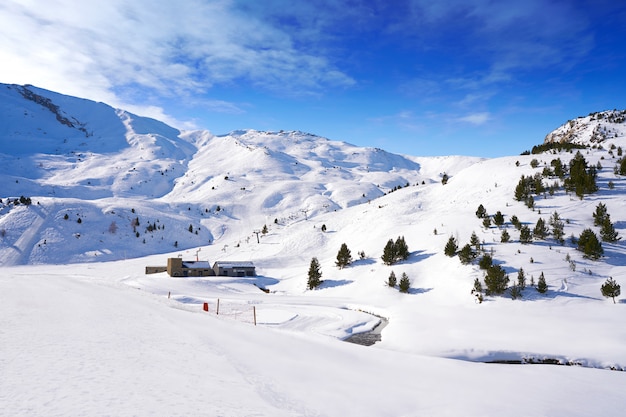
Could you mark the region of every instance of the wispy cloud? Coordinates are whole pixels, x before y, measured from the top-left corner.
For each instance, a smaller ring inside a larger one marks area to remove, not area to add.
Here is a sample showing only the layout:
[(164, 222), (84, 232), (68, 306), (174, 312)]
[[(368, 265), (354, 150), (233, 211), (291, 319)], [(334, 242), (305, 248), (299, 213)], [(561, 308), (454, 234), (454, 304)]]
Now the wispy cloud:
[[(118, 106), (140, 101), (133, 95), (144, 94), (144, 102), (154, 98), (156, 105), (159, 97), (183, 97), (208, 92), (213, 86), (243, 83), (280, 94), (315, 94), (324, 89), (350, 86), (355, 81), (332, 64), (328, 59), (299, 48), (290, 33), (268, 24), (255, 16), (238, 13), (235, 2), (227, 0), (215, 1), (188, 0), (176, 3), (166, 0), (95, 0), (88, 2), (69, 0), (42, 2), (8, 0), (0, 5), (0, 61), (0, 81), (20, 84), (35, 83), (42, 87), (104, 101)], [(237, 105), (230, 105), (231, 112)]]
[(458, 121), (471, 124), (477, 126), (483, 125), (489, 121), (492, 118), (490, 112), (480, 112), (476, 113), (472, 113), (458, 118)]

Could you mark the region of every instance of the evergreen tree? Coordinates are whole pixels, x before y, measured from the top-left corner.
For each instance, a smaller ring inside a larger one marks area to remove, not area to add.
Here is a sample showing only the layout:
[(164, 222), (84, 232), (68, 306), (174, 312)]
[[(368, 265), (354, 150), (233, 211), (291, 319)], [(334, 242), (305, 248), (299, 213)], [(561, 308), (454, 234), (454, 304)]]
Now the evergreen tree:
[(470, 240), (470, 244), (474, 249), (477, 252), (479, 252), (481, 248), (480, 247), (480, 240), (474, 231), (472, 234)]
[(562, 245), (564, 244), (564, 238), (563, 240), (564, 232), (564, 224), (561, 220), (558, 213), (555, 211), (549, 220), (549, 223), (552, 228), (552, 234), (555, 239)]
[(500, 212), (502, 211), (497, 211), (493, 218), (493, 220), (494, 224), (498, 227), (501, 227), (504, 223), (504, 215)]
[(523, 269), (524, 268), (520, 268), (518, 272), (517, 281), (517, 285), (520, 289), (524, 290), (526, 286), (526, 282), (525, 273)]
[(538, 239), (545, 239), (549, 231), (547, 227), (543, 218), (539, 218), (533, 231), (533, 236)]
[(475, 259), (476, 255), (469, 244), (467, 244), (459, 251), (458, 255), (460, 260), (462, 264), (468, 264), (472, 262)]
[(453, 257), (456, 253), (458, 246), (456, 240), (452, 235), (448, 240), (444, 250), (444, 254), (450, 257)]
[(622, 175), (626, 175), (626, 158), (621, 158), (617, 161), (618, 165), (618, 166), (615, 167), (615, 174)]
[(317, 288), (321, 283), (322, 273), (320, 269), (320, 264), (317, 258), (313, 257), (311, 261), (308, 273), (308, 278), (307, 285), (310, 290)]
[(408, 277), (406, 273), (403, 272), (400, 280), (399, 287), (399, 291), (403, 293), (408, 293), (410, 288), (410, 282)]
[(527, 244), (532, 242), (532, 234), (529, 227), (527, 225), (523, 225), (520, 229), (520, 237), (519, 239), (521, 244)]
[(398, 237), (395, 243), (396, 260), (404, 260), (408, 259), (409, 255), (410, 255), (408, 247), (404, 238), (404, 236), (400, 236), (402, 237)]
[(343, 243), (340, 248), (340, 249), (337, 254), (336, 261), (336, 265), (341, 269), (351, 264), (352, 260), (351, 251), (350, 251), (345, 243)]
[(510, 235), (506, 229), (503, 229), (501, 235), (501, 243), (505, 243), (509, 242), (510, 238)]
[(487, 214), (487, 212), (485, 208), (481, 203), (478, 207), (478, 208), (476, 211), (476, 216), (480, 219), (484, 218)]
[(405, 240), (403, 236), (396, 238), (398, 239), (394, 242), (391, 238), (387, 243), (383, 251), (382, 259), (385, 265), (391, 265), (401, 260), (407, 260), (410, 254), (408, 247)]
[(611, 243), (617, 242), (620, 238), (618, 237), (618, 233), (615, 229), (613, 224), (610, 219), (610, 216), (607, 214), (602, 225), (600, 232), (601, 237), (603, 241)]
[(548, 288), (547, 284), (545, 280), (544, 274), (542, 271), (541, 273), (537, 283), (537, 287), (536, 288), (538, 292), (542, 294), (547, 292)]
[(544, 193), (546, 189), (545, 188), (542, 175), (540, 173), (536, 173), (533, 177), (532, 179), (531, 188), (533, 190), (534, 194), (538, 195)]
[(511, 288), (510, 293), (513, 300), (517, 299), (522, 297), (522, 290), (518, 285), (514, 284)]
[(392, 270), (388, 278), (388, 282), (387, 283), (389, 287), (395, 287), (396, 283), (397, 283), (397, 279), (395, 274)]
[(566, 173), (566, 169), (561, 160), (557, 158), (551, 161), (551, 165), (553, 168), (554, 175), (562, 179), (565, 177)]
[(510, 220), (514, 227), (519, 231), (522, 225), (520, 221), (516, 215), (513, 215)]
[(515, 200), (520, 201), (525, 201), (530, 194), (530, 184), (528, 180), (531, 177), (526, 177), (522, 175), (516, 187), (514, 192), (514, 196)]
[(594, 226), (602, 226), (608, 214), (606, 206), (602, 203), (598, 203), (596, 207), (595, 211), (593, 214), (594, 222)]
[(383, 251), (383, 254), (381, 258), (383, 261), (385, 265), (391, 265), (395, 263), (397, 254), (396, 253), (396, 247), (392, 239), (389, 239)]
[(483, 218), (483, 223), (482, 221), (483, 226), (486, 229), (490, 228), (491, 224), (491, 217), (487, 216)]
[(479, 294), (483, 292), (483, 288), (481, 283), (479, 279), (477, 278), (475, 278), (473, 287), (472, 292), (473, 293), (479, 293)]
[(603, 249), (600, 242), (594, 232), (590, 229), (585, 229), (581, 234), (578, 240), (578, 250), (582, 251), (585, 257), (590, 259), (595, 260), (599, 259), (603, 254)]
[(620, 285), (615, 282), (611, 276), (601, 287), (601, 292), (604, 297), (611, 297), (615, 304), (615, 297), (618, 297), (621, 293), (621, 289)]
[(268, 233), (268, 229), (267, 225), (264, 225), (262, 229), (261, 233), (264, 235)]
[(575, 192), (576, 195), (582, 199), (585, 194), (589, 194), (595, 192), (598, 188), (596, 184), (597, 170), (595, 167), (588, 167), (587, 162), (580, 152), (579, 150), (570, 162), (570, 176), (564, 181), (566, 190)]
[(482, 269), (486, 270), (487, 269), (493, 265), (493, 260), (490, 254), (484, 254), (479, 261), (479, 268)]
[(504, 293), (508, 285), (509, 279), (504, 270), (500, 265), (493, 265), (488, 268), (484, 279), (486, 287), (486, 295), (498, 295)]

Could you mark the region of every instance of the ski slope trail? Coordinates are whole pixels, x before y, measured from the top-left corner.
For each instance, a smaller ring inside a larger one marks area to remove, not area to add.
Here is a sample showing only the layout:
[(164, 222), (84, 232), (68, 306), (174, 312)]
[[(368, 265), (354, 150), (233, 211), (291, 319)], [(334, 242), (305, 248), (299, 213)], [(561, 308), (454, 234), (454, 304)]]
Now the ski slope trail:
[(39, 233), (45, 222), (47, 214), (42, 208), (36, 207), (28, 210), (28, 216), (29, 226), (22, 233), (20, 237), (16, 240), (14, 244), (0, 249), (0, 266), (10, 266), (28, 263), (30, 251), (33, 246), (38, 239)]

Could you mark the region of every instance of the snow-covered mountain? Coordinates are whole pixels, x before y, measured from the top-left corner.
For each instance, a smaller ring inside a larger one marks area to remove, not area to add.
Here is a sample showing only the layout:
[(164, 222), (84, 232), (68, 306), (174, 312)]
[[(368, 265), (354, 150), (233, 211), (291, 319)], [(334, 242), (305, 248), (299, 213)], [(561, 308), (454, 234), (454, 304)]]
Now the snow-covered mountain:
[[(626, 141), (622, 112), (603, 112), (569, 122), (547, 136), (540, 153), (491, 159), (448, 156), (430, 158), (392, 154), (298, 132), (237, 131), (221, 137), (206, 131), (185, 132), (102, 104), (69, 97), (28, 86), (0, 85), (0, 176), (3, 185), (0, 209), (0, 319), (0, 400), (7, 415), (285, 415), (527, 416), (622, 415), (625, 404), (624, 385), (626, 364), (625, 302), (603, 298), (599, 288), (610, 277), (626, 285), (626, 247), (623, 239), (602, 243), (604, 254), (597, 261), (583, 255), (575, 242), (586, 228), (601, 236), (593, 213), (602, 202), (619, 237), (626, 235), (626, 179), (618, 171)], [(259, 276), (252, 278), (219, 277), (174, 279), (164, 273), (145, 275), (145, 265), (162, 265), (169, 256), (207, 260), (253, 260)], [(581, 198), (566, 190), (553, 169), (558, 159), (567, 167), (578, 151), (595, 171), (598, 190)], [(486, 254), (509, 275), (509, 288), (501, 295), (487, 295), (481, 304), (471, 292), (475, 281), (486, 282), (477, 260)], [(541, 219), (547, 222), (556, 212), (563, 221), (564, 240), (560, 242), (551, 234), (523, 243), (512, 216), (532, 230)], [(378, 325), (381, 316), (389, 320), (380, 342), (370, 349), (338, 341)], [(386, 242), (403, 235), (410, 251), (409, 258), (388, 267), (381, 259)], [(451, 236), (461, 249), (476, 234), (480, 248), (474, 261), (463, 265), (458, 256), (445, 256), (444, 249)], [(547, 190), (534, 194), (533, 207), (513, 196), (522, 176), (541, 182)], [(323, 283), (317, 290), (307, 290), (307, 270), (313, 256), (320, 261)], [(344, 269), (336, 268), (336, 255), (343, 242), (352, 250), (353, 262)], [(406, 273), (412, 288), (405, 294), (387, 284), (392, 271), (399, 278)], [(572, 367), (519, 366), (469, 362), (555, 362)], [(504, 224), (487, 224), (475, 214), (481, 204), (491, 217), (500, 211)], [(523, 269), (526, 279), (520, 298), (512, 300), (512, 287)], [(540, 294), (534, 285), (544, 275), (548, 290)], [(214, 313), (218, 299), (233, 315)], [(556, 146), (565, 138), (579, 148)], [(258, 327), (251, 326), (253, 308)]]
[[(402, 186), (439, 182), (444, 172), (452, 175), (477, 159), (447, 157), (420, 163), (420, 159), (391, 154), (380, 149), (362, 148), (300, 132), (275, 132), (239, 131), (217, 137), (206, 131), (182, 132), (155, 120), (137, 116), (101, 103), (65, 96), (30, 86), (2, 85), (0, 89), (0, 175), (3, 185), (3, 205), (0, 223), (4, 236), (0, 245), (1, 264), (50, 263), (119, 259), (192, 247), (214, 242), (233, 232), (238, 239), (270, 222), (286, 224), (311, 216), (368, 202)], [(22, 196), (30, 198), (37, 203), (29, 209), (6, 203)]]
[(583, 117), (579, 117), (568, 121), (545, 137), (544, 143), (567, 143), (592, 146), (600, 144), (609, 139), (624, 137), (626, 134), (626, 110), (608, 110), (610, 111), (595, 112)]

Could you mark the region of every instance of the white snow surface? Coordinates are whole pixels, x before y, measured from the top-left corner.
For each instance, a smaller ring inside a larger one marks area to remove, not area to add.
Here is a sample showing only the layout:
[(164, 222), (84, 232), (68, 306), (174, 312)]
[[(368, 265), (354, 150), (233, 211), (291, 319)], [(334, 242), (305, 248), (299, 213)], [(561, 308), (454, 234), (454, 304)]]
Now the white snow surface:
[[(582, 151), (589, 164), (600, 164), (597, 193), (579, 199), (562, 191), (537, 198), (534, 212), (512, 198), (520, 175), (533, 175), (557, 157), (566, 162), (574, 156), (568, 152), (489, 159), (448, 156), (428, 158), (391, 154), (379, 149), (362, 148), (300, 132), (240, 131), (217, 137), (206, 131), (180, 132), (161, 123), (106, 106), (30, 87), (0, 85), (0, 176), (4, 188), (0, 208), (0, 416), (621, 416), (626, 406), (626, 304), (619, 296), (616, 303), (601, 296), (600, 287), (609, 276), (626, 285), (626, 253), (623, 241), (602, 244), (606, 255), (596, 262), (584, 258), (568, 238), (563, 246), (550, 238), (522, 246), (509, 220), (513, 214), (530, 226), (557, 211), (564, 220), (566, 238), (594, 225), (592, 215), (598, 202), (605, 204), (621, 237), (626, 233), (625, 180), (612, 172), (618, 157), (608, 150), (626, 146), (624, 123), (613, 123), (601, 146)], [(550, 289), (543, 295), (528, 285), (521, 300), (492, 295), (479, 305), (470, 293), (475, 279), (484, 277), (477, 265), (464, 265), (442, 253), (449, 236), (455, 236), (462, 247), (474, 231), (514, 282), (520, 267), (536, 281), (543, 271)], [(254, 261), (257, 277), (170, 278), (166, 273), (145, 275), (145, 266), (165, 265), (168, 257), (208, 261)], [(386, 267), (380, 258), (386, 241), (404, 235), (411, 254), (408, 260)], [(478, 205), (504, 214), (512, 242), (500, 243), (501, 230), (494, 226), (485, 229), (475, 214)], [(350, 335), (375, 328), (382, 317), (388, 320), (381, 341), (369, 347), (344, 342)], [(311, 257), (320, 259), (324, 282), (316, 291), (305, 288)], [(409, 276), (412, 288), (407, 295), (385, 285), (391, 271)], [(22, 88), (48, 99), (74, 127), (61, 123), (49, 107), (24, 98)], [(340, 271), (334, 264), (342, 242), (351, 249), (355, 262)], [(545, 359), (573, 366), (492, 364), (484, 362)], [(21, 196), (33, 198), (31, 206), (10, 203)], [(445, 186), (440, 183), (444, 172), (451, 178)], [(257, 234), (266, 224), (268, 234)]]

